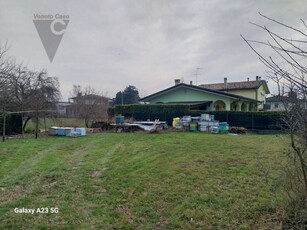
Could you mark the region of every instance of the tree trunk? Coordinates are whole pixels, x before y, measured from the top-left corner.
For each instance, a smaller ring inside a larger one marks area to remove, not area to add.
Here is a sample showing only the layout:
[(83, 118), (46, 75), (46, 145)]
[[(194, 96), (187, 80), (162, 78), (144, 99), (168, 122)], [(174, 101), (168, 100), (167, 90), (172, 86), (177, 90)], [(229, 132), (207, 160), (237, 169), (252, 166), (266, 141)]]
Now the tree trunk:
[(25, 133), (25, 129), (27, 124), (30, 119), (31, 121), (31, 117), (29, 115), (23, 125), (22, 130), (23, 128), (23, 133)]

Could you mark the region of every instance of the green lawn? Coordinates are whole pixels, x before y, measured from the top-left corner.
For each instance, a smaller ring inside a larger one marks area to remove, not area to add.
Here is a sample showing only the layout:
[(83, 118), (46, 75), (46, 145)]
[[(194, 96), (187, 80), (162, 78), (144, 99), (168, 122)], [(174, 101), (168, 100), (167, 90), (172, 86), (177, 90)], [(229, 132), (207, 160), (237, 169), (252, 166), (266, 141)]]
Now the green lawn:
[[(275, 214), (276, 204), (270, 194), (271, 186), (275, 181), (271, 179), (266, 184), (262, 168), (270, 167), (271, 178), (278, 177), (279, 173), (277, 165), (281, 162), (283, 137), (273, 135), (248, 135), (236, 136), (199, 133), (171, 133), (149, 134), (141, 133), (105, 133), (76, 138), (60, 137), (45, 137), (37, 140), (29, 139), (11, 140), (0, 144), (0, 223), (1, 229), (69, 229), (234, 229), (247, 229), (257, 225), (264, 215)], [(24, 208), (49, 208), (49, 213), (20, 214), (14, 212), (14, 208)], [(59, 213), (51, 213), (51, 208), (59, 208)]]

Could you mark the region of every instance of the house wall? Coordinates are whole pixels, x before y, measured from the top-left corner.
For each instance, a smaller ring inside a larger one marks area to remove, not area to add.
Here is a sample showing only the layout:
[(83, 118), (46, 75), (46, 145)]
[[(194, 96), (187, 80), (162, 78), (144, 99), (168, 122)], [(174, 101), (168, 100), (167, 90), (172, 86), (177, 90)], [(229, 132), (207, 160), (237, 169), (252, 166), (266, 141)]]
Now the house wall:
[(58, 115), (67, 115), (67, 108), (70, 104), (71, 103), (63, 102), (57, 102), (56, 104), (56, 108)]
[(263, 85), (261, 85), (257, 90), (255, 89), (246, 89), (230, 90), (225, 92), (227, 92), (238, 95), (242, 96), (256, 100), (263, 101), (265, 101), (265, 89)]
[(229, 93), (238, 95), (242, 96), (256, 100), (263, 102), (263, 103), (258, 105), (257, 108), (257, 110), (261, 110), (263, 109), (263, 105), (265, 102), (265, 89), (263, 85), (262, 85), (257, 89), (242, 89), (234, 90), (224, 91)]
[(152, 104), (159, 103), (167, 103), (174, 102), (172, 103), (180, 102), (201, 101), (212, 101), (212, 103), (210, 107), (210, 110), (214, 110), (214, 106), (213, 105), (215, 101), (219, 101), (219, 100), (224, 102), (226, 106), (226, 110), (230, 110), (230, 104), (236, 99), (233, 99), (213, 94), (200, 91), (182, 87), (183, 88), (178, 88), (174, 90), (155, 97), (151, 99), (146, 101)]
[(269, 103), (266, 103), (270, 105), (270, 109), (266, 110), (269, 111), (285, 111), (286, 109), (285, 110), (285, 105), (288, 106), (289, 109), (291, 107), (291, 103), (275, 102), (267, 102)]
[(255, 89), (237, 89), (239, 90), (234, 90), (224, 91), (232, 94), (234, 94), (242, 96), (256, 100), (256, 94)]
[(261, 85), (257, 90), (257, 100), (263, 102), (262, 104), (258, 105), (258, 110), (263, 110), (263, 108), (265, 101), (265, 94), (266, 96), (265, 91), (265, 89), (263, 85)]

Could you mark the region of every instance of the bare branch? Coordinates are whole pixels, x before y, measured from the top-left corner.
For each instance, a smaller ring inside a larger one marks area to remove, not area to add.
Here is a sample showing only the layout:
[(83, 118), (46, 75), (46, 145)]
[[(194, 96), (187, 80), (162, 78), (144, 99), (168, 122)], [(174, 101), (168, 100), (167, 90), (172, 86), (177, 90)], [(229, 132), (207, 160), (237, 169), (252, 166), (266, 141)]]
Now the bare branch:
[(305, 36), (306, 38), (307, 36), (307, 34), (304, 33), (300, 30), (295, 28), (282, 23), (276, 20), (271, 18), (264, 15), (259, 12), (258, 11), (259, 15), (260, 15), (265, 18), (278, 24), (282, 26), (295, 31)]

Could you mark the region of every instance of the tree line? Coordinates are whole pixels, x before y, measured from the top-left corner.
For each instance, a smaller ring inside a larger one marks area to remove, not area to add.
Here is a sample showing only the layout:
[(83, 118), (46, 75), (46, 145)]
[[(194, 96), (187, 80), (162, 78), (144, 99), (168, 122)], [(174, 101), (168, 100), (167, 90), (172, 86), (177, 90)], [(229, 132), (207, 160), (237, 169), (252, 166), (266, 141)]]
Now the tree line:
[(16, 63), (14, 59), (8, 55), (8, 48), (6, 44), (2, 45), (0, 43), (0, 106), (3, 112), (7, 111), (19, 113), (23, 116), (27, 117), (26, 121), (23, 126), (25, 127), (27, 122), (33, 115), (37, 111), (45, 110), (45, 111), (54, 109), (55, 104), (61, 97), (58, 78), (50, 76), (45, 69), (39, 71), (30, 69), (25, 65)]
[[(39, 71), (30, 69), (26, 66), (22, 64), (18, 64), (8, 53), (8, 48), (6, 44), (2, 45), (0, 42), (0, 107), (3, 113), (8, 110), (11, 113), (18, 113), (22, 116), (24, 121), (23, 126), (24, 131), (28, 121), (36, 115), (38, 111), (43, 111), (45, 115), (56, 112), (56, 104), (61, 98), (61, 94), (59, 88), (59, 81), (57, 77), (50, 76), (45, 69)], [(72, 103), (67, 108), (73, 116), (84, 119), (87, 127), (93, 122), (107, 119), (107, 109), (110, 104), (130, 104), (137, 103), (139, 99), (139, 94), (138, 89), (134, 86), (128, 85), (123, 91), (119, 91), (113, 100), (106, 97), (103, 93), (99, 92), (90, 86), (73, 85), (72, 90), (70, 93)]]

